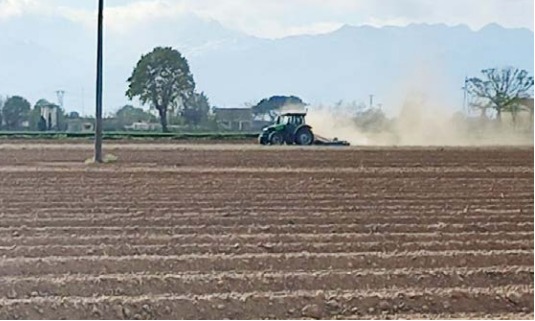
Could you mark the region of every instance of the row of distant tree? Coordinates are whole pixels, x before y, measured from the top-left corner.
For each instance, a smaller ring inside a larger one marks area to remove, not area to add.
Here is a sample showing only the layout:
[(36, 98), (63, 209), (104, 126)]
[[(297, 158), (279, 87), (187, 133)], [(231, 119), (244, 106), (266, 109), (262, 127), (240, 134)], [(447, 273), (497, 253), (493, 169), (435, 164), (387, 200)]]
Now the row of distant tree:
[[(198, 99), (206, 97), (195, 95), (195, 83), (187, 61), (178, 51), (172, 48), (157, 47), (151, 52), (142, 56), (128, 81), (129, 85), (127, 96), (131, 98), (138, 97), (143, 104), (147, 104), (158, 111), (164, 132), (166, 130), (167, 118), (170, 109), (180, 109), (184, 115), (191, 113), (202, 119), (209, 108), (206, 104), (199, 104)], [(467, 79), (466, 86), (467, 90), (475, 100), (470, 107), (481, 109), (483, 115), (489, 109), (494, 110), (499, 121), (503, 112), (510, 112), (514, 115), (527, 107), (519, 102), (532, 96), (533, 78), (528, 71), (512, 68), (483, 70), (481, 76)], [(251, 107), (255, 116), (263, 115), (272, 120), (284, 105), (305, 105), (299, 97), (274, 96), (263, 100)]]
[(44, 99), (38, 100), (32, 108), (30, 101), (20, 96), (14, 96), (10, 97), (0, 97), (0, 129), (5, 130), (40, 130), (42, 131), (50, 129), (48, 126), (47, 121), (43, 116), (40, 110), (46, 106), (52, 106), (56, 107), (58, 111), (57, 124), (57, 129), (62, 130), (66, 128), (66, 124), (65, 120), (66, 116), (63, 110), (58, 106), (51, 103)]
[[(0, 130), (13, 131), (27, 130), (36, 131), (63, 131), (67, 130), (69, 121), (79, 121), (94, 122), (94, 117), (82, 117), (76, 112), (67, 113), (58, 105), (43, 99), (38, 100), (33, 106), (26, 98), (20, 96), (0, 98)], [(214, 115), (209, 112), (211, 108), (205, 95), (201, 93), (195, 97), (198, 101), (193, 105), (178, 111), (174, 110), (167, 114), (166, 123), (192, 129), (211, 130), (218, 130)], [(161, 118), (153, 113), (142, 108), (129, 105), (125, 105), (112, 114), (105, 117), (103, 123), (105, 131), (122, 131), (135, 123), (161, 123)], [(252, 117), (262, 120), (273, 121), (283, 106), (292, 106), (303, 109), (306, 104), (300, 98), (293, 96), (274, 96), (262, 100), (258, 103), (250, 106)], [(45, 107), (54, 107), (57, 113), (57, 120), (55, 127), (49, 127), (40, 110)]]
[[(203, 92), (199, 93), (187, 60), (179, 51), (169, 47), (157, 47), (150, 52), (141, 56), (128, 80), (126, 95), (129, 99), (136, 99), (156, 113), (157, 117), (141, 108), (126, 106), (122, 108), (113, 116), (105, 120), (105, 130), (120, 130), (136, 121), (160, 122), (163, 131), (168, 131), (168, 123), (188, 126), (194, 128), (213, 128), (214, 119), (210, 115), (211, 107), (208, 98)], [(504, 112), (510, 112), (514, 115), (528, 107), (519, 103), (524, 99), (532, 97), (533, 78), (528, 71), (513, 68), (483, 70), (481, 76), (467, 79), (465, 88), (475, 99), (470, 106), (480, 109), (483, 115), (489, 109), (494, 110), (498, 121)], [(40, 108), (44, 105), (50, 103), (45, 100), (38, 101), (32, 109), (30, 103), (22, 97), (14, 96), (0, 101), (2, 129), (12, 130), (23, 129), (27, 124), (31, 130), (43, 130)], [(306, 106), (301, 98), (293, 96), (274, 96), (262, 100), (258, 103), (250, 106), (253, 115), (257, 118), (272, 121), (284, 106)], [(65, 111), (59, 109), (58, 130), (65, 130), (66, 119), (78, 117), (76, 114), (65, 115)], [(367, 113), (375, 113), (372, 117), (378, 117), (376, 109)]]
[[(29, 101), (25, 98), (20, 96), (13, 96), (11, 97), (0, 97), (0, 130), (9, 131), (67, 131), (69, 121), (79, 121), (94, 122), (94, 117), (84, 117), (75, 112), (66, 113), (61, 107), (44, 99), (38, 100), (33, 107)], [(104, 118), (104, 129), (107, 131), (123, 131), (129, 126), (138, 122), (155, 123), (159, 122), (158, 117), (142, 108), (131, 106), (133, 105), (125, 105), (115, 112)], [(192, 128), (201, 126), (202, 128), (214, 127), (213, 120), (207, 113), (201, 115), (191, 112), (189, 112), (184, 115), (170, 115), (168, 120), (174, 125), (190, 126)], [(55, 108), (57, 115), (55, 126), (51, 127), (40, 110), (45, 107), (50, 107)]]

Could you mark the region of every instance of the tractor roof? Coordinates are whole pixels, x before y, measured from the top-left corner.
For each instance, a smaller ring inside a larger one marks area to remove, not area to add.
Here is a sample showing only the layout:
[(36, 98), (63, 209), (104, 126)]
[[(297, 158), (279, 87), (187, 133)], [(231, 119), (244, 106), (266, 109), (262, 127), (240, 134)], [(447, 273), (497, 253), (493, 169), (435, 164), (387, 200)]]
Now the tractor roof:
[(307, 113), (305, 112), (284, 112), (286, 113), (282, 113), (281, 116), (306, 116)]

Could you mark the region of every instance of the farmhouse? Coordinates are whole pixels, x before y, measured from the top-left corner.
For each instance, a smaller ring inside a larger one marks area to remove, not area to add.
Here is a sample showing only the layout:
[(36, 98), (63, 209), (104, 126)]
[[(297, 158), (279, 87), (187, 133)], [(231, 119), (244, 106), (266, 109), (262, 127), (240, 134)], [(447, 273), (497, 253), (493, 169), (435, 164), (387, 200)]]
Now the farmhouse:
[(128, 130), (139, 131), (157, 131), (161, 130), (161, 124), (155, 123), (151, 123), (143, 121), (140, 121), (124, 127)]
[(92, 120), (81, 118), (76, 118), (74, 119), (67, 119), (67, 132), (80, 133), (87, 133), (94, 132), (94, 124)]
[(233, 131), (246, 131), (252, 129), (253, 116), (252, 112), (250, 108), (214, 108), (214, 112), (218, 126), (226, 130)]

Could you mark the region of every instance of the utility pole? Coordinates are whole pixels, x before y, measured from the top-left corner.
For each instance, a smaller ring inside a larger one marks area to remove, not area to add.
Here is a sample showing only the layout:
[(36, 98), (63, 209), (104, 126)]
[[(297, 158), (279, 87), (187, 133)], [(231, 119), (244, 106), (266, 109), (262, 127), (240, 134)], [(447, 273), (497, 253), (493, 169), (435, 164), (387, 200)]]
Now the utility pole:
[(104, 0), (98, 0), (98, 8), (97, 53), (97, 69), (96, 92), (96, 109), (95, 132), (95, 148), (94, 161), (97, 163), (102, 163), (103, 159), (102, 154), (102, 102), (103, 80), (103, 18)]
[(466, 115), (468, 114), (467, 105), (467, 87), (468, 79), (469, 78), (465, 77), (464, 86), (462, 87), (463, 91), (463, 111), (465, 114)]
[(373, 107), (373, 101), (374, 95), (370, 95), (369, 98), (370, 96), (370, 109), (374, 108)]

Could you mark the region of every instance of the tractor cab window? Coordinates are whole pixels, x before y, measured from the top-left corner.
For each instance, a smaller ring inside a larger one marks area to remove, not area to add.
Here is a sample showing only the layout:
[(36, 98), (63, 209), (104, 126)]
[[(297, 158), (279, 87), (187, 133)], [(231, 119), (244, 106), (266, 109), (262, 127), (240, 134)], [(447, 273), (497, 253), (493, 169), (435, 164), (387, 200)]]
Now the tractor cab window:
[(288, 116), (282, 116), (281, 115), (279, 124), (288, 124), (292, 123), (290, 121), (290, 117)]
[(303, 119), (301, 116), (289, 115), (279, 116), (277, 123), (278, 124), (290, 125), (299, 126), (303, 124)]
[(300, 116), (296, 116), (295, 115), (291, 116), (288, 116), (288, 124), (295, 125), (293, 126), (298, 126), (302, 124), (302, 118)]

